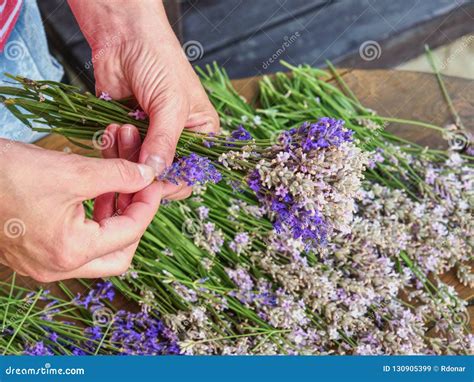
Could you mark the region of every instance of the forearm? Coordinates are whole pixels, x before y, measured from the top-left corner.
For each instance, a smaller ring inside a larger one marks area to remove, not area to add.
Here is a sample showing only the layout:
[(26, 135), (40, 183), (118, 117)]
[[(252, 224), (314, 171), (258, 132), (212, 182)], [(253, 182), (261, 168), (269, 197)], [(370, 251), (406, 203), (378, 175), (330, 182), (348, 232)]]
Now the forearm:
[(97, 49), (104, 45), (129, 40), (152, 38), (158, 43), (175, 39), (174, 34), (169, 24), (162, 1), (160, 0), (140, 0), (139, 7), (133, 0), (96, 0), (92, 1), (78, 0), (67, 0), (83, 33), (92, 49)]

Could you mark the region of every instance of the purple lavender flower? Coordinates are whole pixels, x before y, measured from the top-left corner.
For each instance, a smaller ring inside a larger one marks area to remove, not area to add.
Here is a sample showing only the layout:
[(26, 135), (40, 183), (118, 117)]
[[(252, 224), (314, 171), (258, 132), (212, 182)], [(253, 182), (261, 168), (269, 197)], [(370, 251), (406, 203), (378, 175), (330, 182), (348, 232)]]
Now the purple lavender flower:
[(259, 193), (262, 187), (262, 184), (258, 170), (253, 170), (250, 174), (247, 179), (247, 183), (251, 190), (255, 192), (255, 193)]
[(382, 151), (384, 150), (379, 149), (378, 148), (374, 154), (373, 154), (369, 160), (368, 167), (371, 169), (375, 168), (377, 163), (383, 163), (385, 160), (384, 156), (382, 155)]
[(53, 318), (55, 314), (59, 313), (61, 311), (58, 309), (51, 309), (52, 307), (58, 303), (58, 301), (54, 299), (52, 300), (46, 304), (44, 312), (41, 316), (41, 317), (43, 320), (52, 321)]
[[(208, 148), (210, 148), (216, 144), (211, 140), (204, 139), (203, 141), (203, 145)], [(206, 135), (211, 138), (215, 136), (215, 133), (211, 132)]]
[(147, 113), (140, 109), (137, 109), (132, 112), (129, 112), (128, 115), (135, 118), (137, 120), (144, 120), (148, 117)]
[(39, 356), (54, 355), (54, 353), (41, 341), (40, 341), (35, 344), (31, 346), (27, 346), (25, 349), (23, 354), (28, 355), (35, 356)]
[(84, 308), (89, 308), (93, 311), (95, 307), (102, 307), (103, 303), (100, 301), (105, 299), (111, 301), (113, 301), (115, 295), (115, 291), (111, 282), (106, 280), (105, 282), (101, 282), (96, 285), (95, 289), (91, 289), (87, 295), (88, 296), (83, 297), (79, 295), (73, 301), (78, 305), (86, 307)]
[(290, 135), (294, 137), (292, 141), (296, 147), (300, 146), (307, 152), (315, 149), (324, 148), (331, 146), (339, 146), (344, 142), (351, 141), (353, 132), (350, 130), (344, 129), (344, 121), (326, 117), (318, 119), (318, 122), (314, 123), (305, 122), (297, 129), (290, 130)]
[[(119, 310), (115, 314), (107, 330), (108, 339), (120, 350), (120, 354), (129, 355), (151, 355), (180, 354), (180, 350), (177, 336), (158, 319), (156, 312), (147, 313), (143, 312), (136, 313), (123, 310)], [(75, 301), (81, 305), (87, 307), (91, 310), (103, 306), (105, 301), (112, 301), (115, 295), (115, 290), (110, 282), (97, 283), (96, 289), (91, 289), (86, 297), (77, 296)], [(92, 326), (84, 329), (84, 334), (87, 339), (80, 347), (75, 347), (71, 348), (72, 354), (83, 355), (94, 352), (99, 342), (105, 334), (104, 328), (99, 326)], [(37, 352), (41, 351), (41, 345), (39, 345)]]
[(101, 339), (103, 335), (102, 330), (101, 328), (97, 326), (92, 326), (94, 327), (89, 327), (84, 330), (84, 335), (85, 333), (86, 337), (90, 339), (90, 340), (97, 341), (101, 340)]
[(51, 332), (49, 336), (49, 339), (53, 342), (57, 342), (59, 337), (57, 333), (53, 332)]
[(248, 292), (252, 290), (254, 286), (254, 284), (251, 277), (247, 271), (241, 268), (234, 270), (231, 269), (227, 270), (227, 273), (231, 279), (237, 286), (241, 292)]
[(73, 347), (72, 350), (72, 354), (76, 356), (83, 356), (88, 354), (82, 349), (77, 347)]
[(186, 183), (189, 187), (198, 183), (202, 184), (209, 182), (218, 183), (222, 178), (222, 176), (209, 159), (198, 155), (192, 152), (190, 155), (180, 158), (169, 167), (159, 179), (170, 181), (172, 183), (177, 184), (181, 181)]
[(231, 132), (231, 136), (226, 138), (226, 142), (230, 142), (225, 144), (225, 146), (230, 147), (234, 147), (237, 146), (231, 142), (242, 141), (248, 141), (252, 139), (252, 137), (250, 133), (241, 125), (239, 125), (236, 129)]
[(254, 283), (250, 275), (245, 269), (241, 268), (234, 269), (236, 270), (230, 269), (226, 271), (229, 277), (236, 286), (238, 290), (233, 290), (229, 292), (229, 296), (237, 298), (241, 302), (245, 304), (250, 303), (257, 298), (257, 294), (253, 291)]
[(200, 220), (204, 220), (208, 219), (209, 215), (209, 211), (211, 210), (205, 206), (201, 206), (197, 208), (197, 212)]
[(248, 233), (246, 232), (240, 232), (235, 235), (234, 240), (231, 241), (229, 245), (230, 249), (236, 253), (239, 254), (243, 252), (246, 249), (250, 242), (250, 238)]
[(306, 152), (331, 146), (339, 147), (343, 142), (351, 142), (352, 140), (353, 131), (344, 127), (344, 121), (326, 117), (324, 117), (319, 119), (316, 123), (305, 122), (298, 128), (294, 128), (281, 133), (278, 139), (279, 144), (283, 146), (288, 151), (293, 151), (301, 147)]
[(236, 129), (231, 132), (231, 136), (233, 140), (237, 140), (244, 141), (251, 140), (252, 138), (251, 134), (241, 125), (239, 125)]
[(127, 355), (151, 355), (180, 354), (177, 335), (164, 325), (162, 321), (144, 312), (134, 313), (121, 310), (116, 313), (114, 321), (111, 328), (111, 341), (120, 345), (122, 354)]
[(99, 99), (105, 100), (106, 101), (112, 101), (112, 97), (110, 96), (108, 92), (101, 92), (100, 97), (99, 95)]

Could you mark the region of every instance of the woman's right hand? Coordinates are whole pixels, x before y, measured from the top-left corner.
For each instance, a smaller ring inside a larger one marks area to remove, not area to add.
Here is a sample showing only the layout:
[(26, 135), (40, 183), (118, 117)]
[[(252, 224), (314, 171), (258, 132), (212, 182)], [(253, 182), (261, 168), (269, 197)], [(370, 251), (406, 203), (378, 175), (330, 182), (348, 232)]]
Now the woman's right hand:
[[(121, 159), (96, 159), (47, 150), (35, 146), (0, 139), (0, 244), (0, 261), (20, 274), (30, 276), (40, 282), (48, 282), (72, 278), (95, 278), (122, 274), (128, 269), (140, 238), (153, 218), (160, 204), (162, 182), (155, 182), (155, 170), (148, 166)], [(127, 199), (123, 211), (95, 211), (94, 221), (85, 217), (83, 201), (116, 192), (135, 195)]]

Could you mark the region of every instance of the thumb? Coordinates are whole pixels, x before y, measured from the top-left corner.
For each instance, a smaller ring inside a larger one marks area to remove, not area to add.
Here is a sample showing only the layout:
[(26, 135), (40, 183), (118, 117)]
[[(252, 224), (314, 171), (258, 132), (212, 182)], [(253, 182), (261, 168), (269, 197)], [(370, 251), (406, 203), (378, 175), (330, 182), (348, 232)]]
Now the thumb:
[(184, 127), (190, 109), (182, 101), (178, 101), (175, 96), (175, 100), (163, 104), (155, 111), (150, 111), (150, 125), (146, 136), (143, 142), (140, 154), (139, 162), (144, 163), (154, 168), (156, 176), (160, 175), (166, 167), (171, 165), (173, 161), (176, 149), (181, 133)]
[(99, 159), (85, 158), (85, 163), (80, 165), (81, 170), (77, 177), (79, 180), (79, 189), (82, 197), (93, 198), (99, 195), (112, 192), (127, 193), (134, 193), (140, 191), (153, 182), (155, 175), (155, 170), (149, 166), (143, 164), (139, 164), (122, 159)]

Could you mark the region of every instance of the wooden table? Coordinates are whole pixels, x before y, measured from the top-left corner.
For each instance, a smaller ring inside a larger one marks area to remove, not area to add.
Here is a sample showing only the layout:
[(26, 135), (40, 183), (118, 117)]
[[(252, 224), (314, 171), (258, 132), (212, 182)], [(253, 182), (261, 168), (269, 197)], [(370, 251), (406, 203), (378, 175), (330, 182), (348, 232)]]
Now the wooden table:
[[(377, 111), (380, 115), (408, 119), (414, 119), (442, 126), (452, 122), (452, 118), (449, 112), (447, 105), (442, 96), (435, 75), (415, 72), (405, 72), (390, 70), (341, 70), (344, 79), (356, 95), (365, 106)], [(454, 105), (466, 127), (472, 132), (474, 131), (474, 81), (446, 76), (445, 81), (447, 89), (453, 100)], [(387, 128), (403, 137), (431, 147), (446, 147), (446, 142), (429, 130), (408, 126), (395, 125)], [(454, 286), (461, 297), (471, 303), (469, 309), (471, 320), (471, 328), (474, 328), (474, 290), (459, 283), (453, 271), (442, 276), (443, 281)], [(73, 145), (61, 136), (49, 136), (39, 141), (37, 145), (54, 150), (70, 150), (77, 153), (91, 153)], [(234, 80), (237, 91), (249, 100), (254, 98), (258, 89), (258, 78)], [(17, 284), (33, 288), (40, 284), (28, 278), (17, 277)], [(8, 268), (0, 265), (0, 280), (9, 280), (12, 273)], [(77, 281), (68, 281), (72, 289), (78, 288)], [(53, 291), (57, 290), (53, 284), (45, 286)]]

